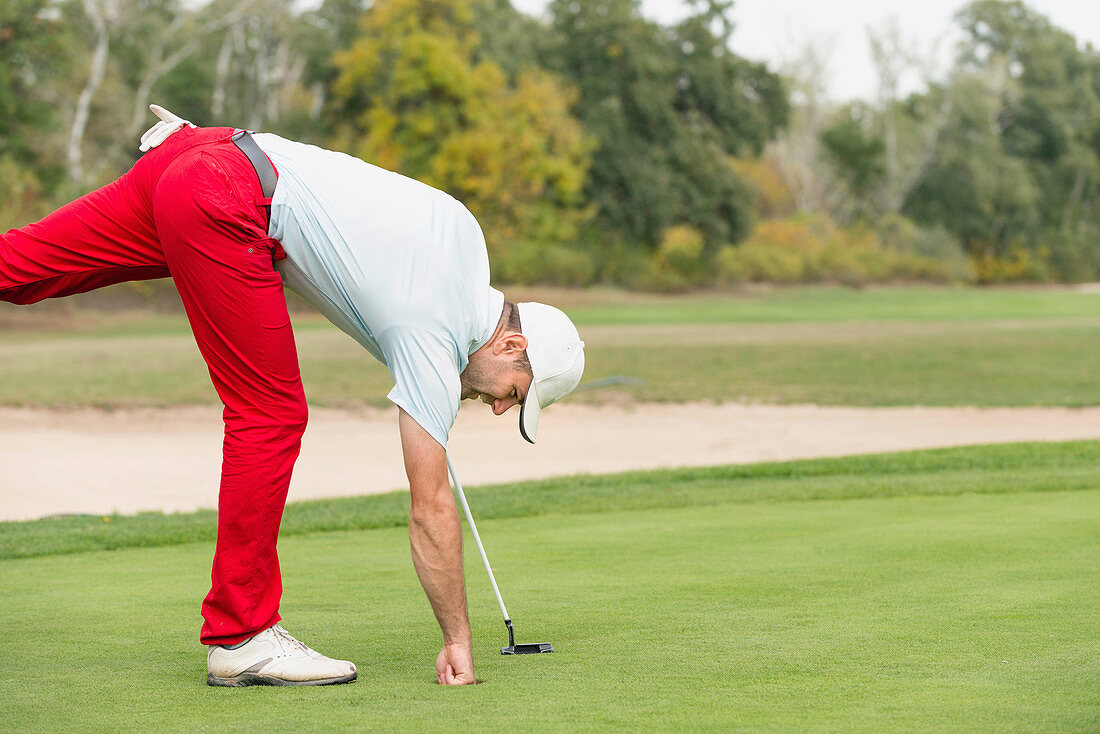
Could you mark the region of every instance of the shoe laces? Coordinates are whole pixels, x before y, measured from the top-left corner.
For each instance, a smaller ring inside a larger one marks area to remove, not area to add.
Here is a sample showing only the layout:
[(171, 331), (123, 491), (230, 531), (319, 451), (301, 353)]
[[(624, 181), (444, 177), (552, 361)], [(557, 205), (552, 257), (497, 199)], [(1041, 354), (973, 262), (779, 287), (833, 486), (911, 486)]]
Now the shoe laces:
[(272, 627), (275, 636), (290, 646), (298, 649), (304, 653), (308, 653), (310, 648), (292, 636), (280, 625), (277, 624)]

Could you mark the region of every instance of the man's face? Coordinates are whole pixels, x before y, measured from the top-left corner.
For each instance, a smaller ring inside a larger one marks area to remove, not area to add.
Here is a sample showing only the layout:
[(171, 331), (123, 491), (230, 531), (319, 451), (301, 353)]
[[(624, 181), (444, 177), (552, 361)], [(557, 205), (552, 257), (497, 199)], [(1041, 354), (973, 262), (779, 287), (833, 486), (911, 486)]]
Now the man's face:
[(520, 365), (520, 357), (528, 344), (522, 334), (506, 334), (471, 355), (467, 366), (460, 376), (462, 388), (461, 399), (478, 399), (491, 406), (494, 414), (501, 415), (513, 406), (523, 402), (533, 378), (532, 373)]

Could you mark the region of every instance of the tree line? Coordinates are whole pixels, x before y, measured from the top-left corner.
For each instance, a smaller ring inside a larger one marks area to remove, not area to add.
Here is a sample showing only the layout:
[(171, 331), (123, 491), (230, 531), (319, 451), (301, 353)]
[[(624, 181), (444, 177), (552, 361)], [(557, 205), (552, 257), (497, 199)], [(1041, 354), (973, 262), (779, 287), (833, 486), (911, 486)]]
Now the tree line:
[[(825, 66), (812, 53), (785, 70), (750, 61), (730, 50), (734, 14), (731, 0), (695, 0), (683, 21), (666, 26), (643, 17), (638, 0), (552, 0), (543, 18), (529, 17), (504, 0), (329, 0), (304, 8), (291, 0), (215, 0), (200, 7), (178, 0), (8, 0), (0, 9), (0, 230), (25, 223), (119, 174), (137, 158), (137, 138), (151, 121), (146, 104), (157, 101), (198, 124), (238, 126), (267, 131), (351, 153), (450, 192), (469, 206), (485, 228), (496, 278), (505, 282), (583, 285), (600, 282), (668, 291), (748, 281), (793, 282), (1080, 280), (1097, 278), (1100, 259), (1100, 55), (1020, 2), (978, 0), (956, 15), (965, 39), (948, 70), (934, 73), (894, 25), (870, 32), (879, 92), (870, 100), (836, 107), (822, 93)], [(925, 76), (920, 93), (902, 94), (900, 79), (913, 72)]]

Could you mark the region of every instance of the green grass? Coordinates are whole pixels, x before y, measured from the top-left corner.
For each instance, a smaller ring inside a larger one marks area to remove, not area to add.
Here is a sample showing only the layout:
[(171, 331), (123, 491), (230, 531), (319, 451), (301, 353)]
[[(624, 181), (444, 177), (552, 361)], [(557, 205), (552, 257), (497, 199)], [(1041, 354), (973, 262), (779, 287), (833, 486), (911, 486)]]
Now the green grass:
[[(707, 505), (879, 497), (1034, 492), (1100, 487), (1100, 441), (1005, 444), (770, 463), (587, 475), (466, 488), (466, 493), (479, 518), (498, 519)], [(91, 551), (160, 546), (214, 540), (217, 516), (213, 510), (190, 513), (121, 515), (77, 515), (18, 522), (0, 522), (0, 560)], [(281, 537), (332, 531), (403, 527), (407, 522), (409, 503), (407, 492), (289, 503), (282, 522)]]
[[(1100, 292), (1070, 288), (1018, 287), (988, 288), (897, 286), (857, 289), (829, 286), (754, 289), (743, 293), (714, 293), (664, 296), (598, 289), (510, 288), (505, 293), (515, 300), (542, 300), (565, 309), (580, 326), (661, 324), (771, 323), (817, 321), (952, 321), (1095, 317), (1100, 311)], [(60, 301), (27, 307), (18, 307), (0, 303), (0, 325), (23, 332), (59, 326), (91, 336), (130, 336), (160, 333), (188, 333), (185, 322), (175, 313), (143, 313), (135, 320), (135, 312), (113, 313), (59, 308)], [(78, 305), (83, 295), (70, 300)], [(8, 337), (0, 331), (0, 342)]]
[[(1069, 318), (1100, 315), (1100, 293), (1048, 288), (941, 288), (905, 286), (856, 289), (823, 286), (773, 289), (732, 296), (728, 295), (618, 298), (612, 296), (577, 299), (577, 305), (568, 309), (579, 325), (598, 325), (834, 321), (940, 321), (1057, 318)], [(567, 303), (571, 297), (566, 293), (561, 296)]]
[(585, 377), (592, 379), (615, 375), (635, 375), (645, 383), (618, 389), (644, 401), (682, 401), (701, 400), (872, 406), (928, 405), (1019, 406), (1084, 406), (1098, 404), (1096, 375), (1100, 373), (1100, 339), (1096, 339), (1100, 322), (1076, 326), (1056, 325), (1002, 329), (974, 326), (908, 331), (904, 329), (873, 329), (840, 335), (828, 325), (785, 341), (773, 341), (782, 329), (746, 343), (704, 343), (673, 350), (655, 348), (654, 343), (606, 347), (595, 344)]
[[(1100, 296), (1061, 290), (892, 289), (861, 291), (811, 288), (767, 292), (753, 296), (668, 298), (612, 296), (584, 293), (531, 294), (564, 303), (577, 319), (588, 345), (586, 380), (625, 375), (636, 379), (632, 384), (574, 395), (571, 399), (592, 402), (622, 398), (650, 401), (732, 400), (853, 405), (1085, 406), (1098, 404), (1094, 376), (1100, 373)], [(81, 314), (65, 318), (9, 309), (3, 312), (8, 328), (0, 332), (0, 405), (64, 408), (74, 406), (125, 407), (216, 403), (207, 372), (181, 315)], [(391, 383), (388, 372), (354, 342), (314, 314), (294, 317), (303, 376), (311, 405), (345, 407), (383, 404)]]
[(449, 690), (434, 686), (431, 668), (439, 634), (410, 564), (405, 530), (391, 524), (380, 504), (378, 529), (318, 532), (357, 501), (341, 501), (280, 542), (286, 588), (283, 609), (288, 628), (320, 649), (356, 660), (362, 675), (355, 685), (317, 689), (212, 689), (205, 686), (202, 650), (195, 639), (198, 603), (207, 588), (211, 543), (195, 542), (0, 561), (0, 716), (12, 730), (269, 731), (610, 731), (1096, 731), (1100, 724), (1100, 586), (1094, 579), (1100, 556), (1100, 443), (979, 448), (693, 471), (597, 477), (472, 490), (470, 496), (521, 641), (552, 641), (555, 654), (507, 659), (495, 653), (505, 634), (471, 542), (466, 546), (478, 687)]

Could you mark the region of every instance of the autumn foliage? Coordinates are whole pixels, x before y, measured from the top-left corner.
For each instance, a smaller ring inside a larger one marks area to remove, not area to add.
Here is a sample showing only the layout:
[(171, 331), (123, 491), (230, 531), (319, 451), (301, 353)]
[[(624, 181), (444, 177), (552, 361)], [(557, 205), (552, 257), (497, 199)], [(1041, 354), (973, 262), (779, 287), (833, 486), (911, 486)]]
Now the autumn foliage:
[[(923, 73), (906, 49), (904, 29), (867, 29), (879, 88), (874, 99), (840, 104), (823, 96), (825, 68), (809, 56), (782, 72), (738, 55), (732, 33), (737, 13), (732, 0), (689, 2), (682, 20), (664, 25), (645, 17), (640, 0), (549, 0), (542, 18), (519, 12), (509, 0), (211, 0), (10, 0), (0, 4), (0, 229), (21, 225), (117, 176), (135, 161), (147, 102), (158, 102), (200, 125), (232, 125), (265, 131), (343, 151), (446, 190), (473, 210), (485, 232), (496, 280), (583, 286), (600, 282), (665, 292), (749, 283), (1002, 282), (1097, 279), (1100, 271), (1100, 54), (1017, 0), (974, 0), (958, 12), (961, 45), (950, 68), (937, 76)], [(915, 93), (898, 88), (899, 75), (917, 73), (925, 82)]]
[(338, 75), (332, 87), (343, 122), (335, 136), (336, 145), (379, 165), (411, 176), (448, 192), (466, 204), (481, 222), (495, 268), (510, 271), (510, 253), (574, 241), (591, 212), (582, 197), (592, 143), (569, 110), (577, 95), (554, 77), (538, 68), (525, 69), (510, 81), (501, 66), (487, 60), (474, 60), (480, 37), (473, 25), (472, 0), (378, 0), (363, 17), (360, 36), (350, 48), (335, 57)]

